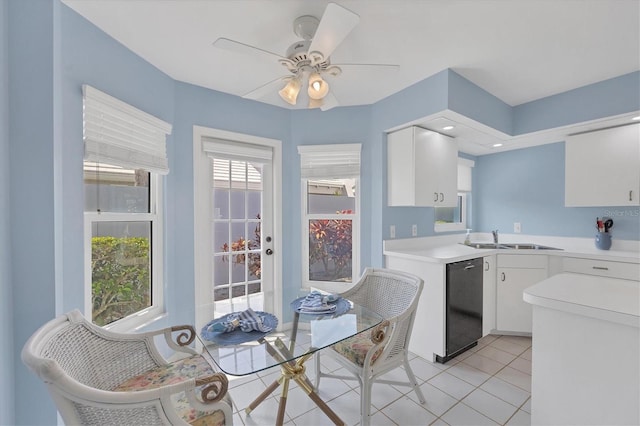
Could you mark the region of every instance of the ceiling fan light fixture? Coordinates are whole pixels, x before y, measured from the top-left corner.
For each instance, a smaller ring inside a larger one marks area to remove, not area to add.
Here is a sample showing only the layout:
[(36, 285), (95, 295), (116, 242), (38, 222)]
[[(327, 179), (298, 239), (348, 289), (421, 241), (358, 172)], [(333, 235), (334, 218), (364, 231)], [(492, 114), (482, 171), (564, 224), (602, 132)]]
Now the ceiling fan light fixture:
[(309, 98), (309, 101), (308, 108), (312, 109), (317, 108), (321, 108), (324, 104), (324, 100), (322, 99), (317, 99)]
[(329, 86), (327, 82), (323, 80), (319, 73), (315, 72), (309, 76), (308, 94), (311, 99), (319, 100), (324, 98), (327, 94), (329, 90)]
[(288, 103), (292, 105), (296, 105), (297, 97), (299, 93), (301, 87), (301, 83), (299, 78), (291, 78), (285, 87), (278, 92), (281, 98)]

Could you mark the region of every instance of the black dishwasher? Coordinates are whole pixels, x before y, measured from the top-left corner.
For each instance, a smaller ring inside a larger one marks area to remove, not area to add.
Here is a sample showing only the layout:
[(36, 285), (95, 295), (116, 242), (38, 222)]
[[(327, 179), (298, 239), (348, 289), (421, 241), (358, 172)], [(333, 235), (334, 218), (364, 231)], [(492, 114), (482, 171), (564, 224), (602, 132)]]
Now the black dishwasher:
[(437, 356), (436, 360), (443, 363), (472, 347), (477, 345), (477, 341), (482, 337), (483, 284), (483, 262), (482, 258), (468, 260), (447, 264), (446, 269), (446, 353), (444, 357)]

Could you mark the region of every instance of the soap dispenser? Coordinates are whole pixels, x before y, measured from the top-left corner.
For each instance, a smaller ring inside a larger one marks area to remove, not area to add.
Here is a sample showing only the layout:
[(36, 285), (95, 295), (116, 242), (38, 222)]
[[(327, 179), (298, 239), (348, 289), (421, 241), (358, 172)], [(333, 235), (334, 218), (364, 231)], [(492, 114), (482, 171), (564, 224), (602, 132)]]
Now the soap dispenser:
[(471, 244), (470, 237), (470, 233), (471, 229), (466, 229), (466, 234), (464, 242), (465, 245), (469, 245)]

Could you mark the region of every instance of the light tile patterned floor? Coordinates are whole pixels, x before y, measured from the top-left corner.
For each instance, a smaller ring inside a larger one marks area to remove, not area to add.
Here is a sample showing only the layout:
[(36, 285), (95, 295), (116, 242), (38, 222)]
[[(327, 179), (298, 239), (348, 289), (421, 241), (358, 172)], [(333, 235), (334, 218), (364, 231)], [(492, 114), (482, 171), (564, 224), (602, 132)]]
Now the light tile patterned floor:
[[(478, 345), (444, 365), (430, 363), (419, 357), (413, 355), (410, 362), (426, 399), (424, 406), (419, 404), (416, 395), (407, 388), (388, 385), (374, 384), (372, 395), (372, 425), (402, 425), (530, 425), (531, 355), (531, 337), (489, 335), (481, 339)], [(234, 402), (234, 425), (274, 425), (279, 395), (277, 390), (247, 417), (243, 409), (271, 383), (279, 376), (279, 369), (273, 368), (262, 373), (238, 379), (230, 378), (230, 392)], [(349, 425), (359, 425), (359, 390), (356, 382), (331, 379), (322, 379), (319, 393), (332, 409)], [(298, 426), (332, 425), (331, 421), (294, 383), (290, 389), (284, 424)], [(340, 367), (326, 358), (321, 358), (323, 367), (331, 371)], [(404, 371), (396, 370), (388, 376), (398, 375), (404, 380)], [(304, 337), (298, 337), (298, 344), (305, 344)], [(308, 369), (313, 369), (313, 361), (306, 363)]]

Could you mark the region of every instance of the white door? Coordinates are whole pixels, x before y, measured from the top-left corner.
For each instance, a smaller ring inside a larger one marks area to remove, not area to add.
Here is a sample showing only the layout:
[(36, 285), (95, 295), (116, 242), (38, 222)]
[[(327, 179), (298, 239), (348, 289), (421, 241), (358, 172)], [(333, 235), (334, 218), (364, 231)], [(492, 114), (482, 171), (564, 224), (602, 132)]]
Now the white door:
[(274, 180), (274, 146), (243, 142), (238, 142), (236, 134), (234, 141), (200, 135), (197, 154), (194, 153), (195, 190), (196, 198), (195, 206), (196, 312), (196, 326), (200, 327), (209, 321), (230, 312), (245, 310), (249, 307), (256, 311), (267, 311), (281, 318), (281, 288), (275, 286), (280, 243), (275, 236), (277, 208)]

